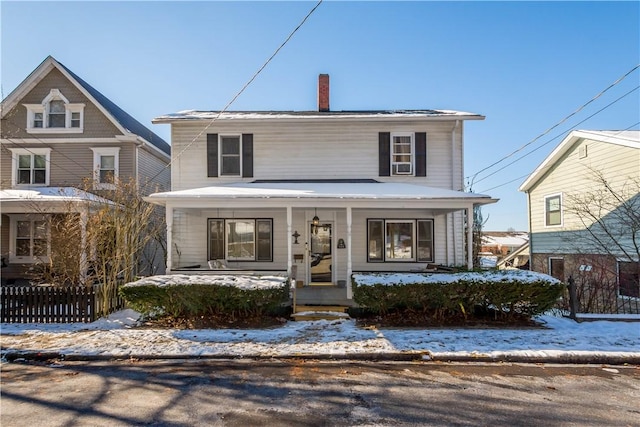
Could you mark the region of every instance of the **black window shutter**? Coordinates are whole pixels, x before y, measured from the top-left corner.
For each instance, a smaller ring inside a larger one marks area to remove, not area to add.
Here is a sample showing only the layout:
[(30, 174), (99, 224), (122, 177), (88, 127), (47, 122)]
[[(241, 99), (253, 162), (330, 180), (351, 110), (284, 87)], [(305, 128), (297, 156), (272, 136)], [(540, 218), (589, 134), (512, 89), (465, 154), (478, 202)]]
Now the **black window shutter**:
[(379, 132), (379, 176), (390, 176), (390, 132)]
[(419, 176), (422, 177), (427, 176), (426, 135), (426, 133), (422, 132), (419, 132), (415, 134), (415, 176)]
[(253, 177), (253, 134), (242, 134), (242, 177)]
[(207, 134), (207, 177), (218, 177), (218, 134)]

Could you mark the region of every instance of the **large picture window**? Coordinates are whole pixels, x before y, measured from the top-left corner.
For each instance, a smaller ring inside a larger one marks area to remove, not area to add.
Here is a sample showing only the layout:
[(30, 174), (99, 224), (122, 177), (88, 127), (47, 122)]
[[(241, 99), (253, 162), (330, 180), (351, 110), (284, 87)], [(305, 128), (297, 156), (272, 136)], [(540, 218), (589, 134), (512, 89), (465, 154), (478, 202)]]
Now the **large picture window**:
[(368, 262), (433, 262), (433, 220), (426, 220), (404, 219), (400, 220), (384, 219), (368, 219)]
[(208, 219), (208, 244), (209, 260), (223, 259), (229, 261), (272, 261), (273, 235), (273, 223), (271, 219)]

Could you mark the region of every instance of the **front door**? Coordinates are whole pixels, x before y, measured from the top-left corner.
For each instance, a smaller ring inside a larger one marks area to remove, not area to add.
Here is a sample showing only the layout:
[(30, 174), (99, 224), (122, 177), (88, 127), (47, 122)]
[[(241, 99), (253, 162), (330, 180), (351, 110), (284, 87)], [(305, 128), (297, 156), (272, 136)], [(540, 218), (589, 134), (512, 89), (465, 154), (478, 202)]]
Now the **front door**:
[(310, 226), (310, 245), (308, 258), (310, 275), (310, 285), (333, 285), (332, 268), (332, 223), (320, 223), (316, 225), (312, 223)]

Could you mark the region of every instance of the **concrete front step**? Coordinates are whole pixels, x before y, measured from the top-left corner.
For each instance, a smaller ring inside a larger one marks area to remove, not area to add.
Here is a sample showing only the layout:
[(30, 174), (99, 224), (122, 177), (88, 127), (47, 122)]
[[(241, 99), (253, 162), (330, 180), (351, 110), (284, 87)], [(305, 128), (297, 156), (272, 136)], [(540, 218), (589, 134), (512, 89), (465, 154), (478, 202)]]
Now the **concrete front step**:
[(302, 321), (325, 320), (343, 320), (350, 319), (350, 317), (347, 313), (327, 312), (303, 312), (301, 313), (295, 313), (291, 315), (294, 321)]
[(295, 295), (296, 303), (300, 305), (319, 305), (342, 306), (353, 306), (353, 300), (347, 298), (347, 289), (338, 287), (320, 286), (316, 287), (312, 286), (295, 289)]
[(295, 313), (303, 312), (308, 311), (318, 311), (331, 312), (346, 313), (350, 307), (344, 306), (340, 306), (318, 305), (302, 305), (298, 304), (295, 308)]
[(345, 306), (335, 306), (313, 305), (296, 305), (294, 308), (294, 313), (290, 316), (296, 321), (325, 320), (349, 319), (350, 317), (347, 313), (349, 307)]

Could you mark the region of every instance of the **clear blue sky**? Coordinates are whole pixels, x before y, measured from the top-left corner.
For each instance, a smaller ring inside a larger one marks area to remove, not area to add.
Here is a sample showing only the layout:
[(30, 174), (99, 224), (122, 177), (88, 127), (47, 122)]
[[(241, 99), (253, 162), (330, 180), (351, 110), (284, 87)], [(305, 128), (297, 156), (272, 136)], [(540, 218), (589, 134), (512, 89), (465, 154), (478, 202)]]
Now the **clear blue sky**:
[[(465, 176), (471, 176), (544, 133), (640, 63), (640, 2), (347, 2), (325, 1), (230, 109), (235, 110), (315, 110), (318, 73), (331, 74), (331, 109), (451, 109), (483, 114), (487, 120), (467, 123), (465, 137)], [(50, 54), (168, 141), (169, 125), (150, 125), (154, 116), (186, 109), (218, 110), (224, 107), (314, 6), (313, 2), (14, 2), (1, 1), (1, 70), (2, 98), (6, 97), (46, 56)], [(525, 178), (575, 125), (580, 129), (615, 130), (640, 128), (640, 89), (613, 103), (640, 84), (640, 70), (635, 71), (575, 116), (512, 157), (476, 177), (472, 190), (502, 199), (498, 204), (484, 208), (485, 230), (528, 230), (525, 195), (516, 191)], [(536, 150), (510, 166), (506, 165), (532, 150)]]

